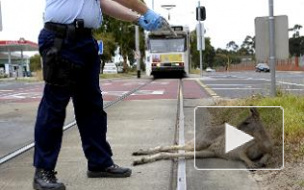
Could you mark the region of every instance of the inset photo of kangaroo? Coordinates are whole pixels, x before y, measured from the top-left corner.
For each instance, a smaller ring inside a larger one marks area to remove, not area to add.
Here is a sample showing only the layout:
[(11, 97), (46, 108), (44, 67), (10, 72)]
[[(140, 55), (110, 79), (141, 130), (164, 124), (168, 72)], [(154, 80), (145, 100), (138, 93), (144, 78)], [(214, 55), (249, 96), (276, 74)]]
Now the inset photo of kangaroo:
[(209, 106), (205, 107), (197, 107), (194, 112), (195, 115), (194, 138), (183, 145), (159, 146), (145, 150), (140, 150), (133, 153), (136, 156), (145, 155), (145, 156), (135, 160), (132, 165), (140, 165), (160, 160), (180, 158), (191, 159), (195, 159), (194, 167), (199, 170), (281, 170), (284, 166), (284, 147), (283, 126), (284, 110), (280, 107), (256, 107), (252, 106), (244, 107), (228, 107)]
[[(278, 170), (284, 168), (284, 156), (283, 117), (284, 110), (280, 107), (256, 107), (252, 106), (246, 107), (198, 107), (195, 112), (195, 136), (194, 140), (195, 154), (195, 167), (198, 169), (251, 169), (256, 170), (260, 169), (265, 170)], [(219, 161), (215, 162), (217, 164), (207, 164), (210, 162), (203, 161), (207, 158), (219, 158)], [(233, 165), (224, 163), (228, 160), (238, 161), (244, 164), (235, 164)]]

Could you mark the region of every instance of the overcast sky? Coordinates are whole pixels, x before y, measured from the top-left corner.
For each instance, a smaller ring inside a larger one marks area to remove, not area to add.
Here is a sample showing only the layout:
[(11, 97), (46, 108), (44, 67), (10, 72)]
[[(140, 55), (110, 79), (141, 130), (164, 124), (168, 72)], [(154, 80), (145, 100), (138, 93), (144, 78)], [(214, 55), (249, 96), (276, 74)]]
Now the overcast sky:
[[(207, 11), (207, 18), (205, 22), (206, 36), (211, 37), (211, 44), (216, 48), (225, 48), (227, 43), (230, 41), (235, 41), (239, 46), (248, 34), (249, 35), (254, 36), (254, 17), (268, 16), (268, 0), (202, 0), (201, 5), (205, 6)], [(42, 17), (45, 4), (45, 0), (1, 0), (3, 31), (0, 32), (0, 40), (17, 40), (21, 37), (34, 42), (37, 42), (37, 37), (39, 32), (43, 25)], [(195, 8), (198, 4), (198, 0), (154, 0), (154, 10), (167, 18), (168, 12), (162, 8), (161, 5), (168, 4), (173, 4), (177, 7), (171, 10), (171, 23), (176, 24), (190, 25), (190, 29), (194, 29), (196, 22), (195, 17)], [(274, 0), (274, 11), (275, 15), (288, 15), (290, 28), (297, 24), (304, 26), (304, 0)], [(152, 0), (145, 0), (148, 6), (152, 9)], [(300, 35), (304, 35), (304, 29), (303, 28)]]

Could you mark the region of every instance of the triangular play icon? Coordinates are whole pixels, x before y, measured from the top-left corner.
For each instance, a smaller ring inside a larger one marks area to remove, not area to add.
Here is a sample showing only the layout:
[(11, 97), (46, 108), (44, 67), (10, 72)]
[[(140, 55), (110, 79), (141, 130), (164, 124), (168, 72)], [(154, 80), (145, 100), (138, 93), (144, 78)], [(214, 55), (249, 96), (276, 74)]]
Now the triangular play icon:
[(225, 123), (225, 153), (227, 153), (232, 150), (254, 139), (255, 138), (250, 135), (249, 135), (238, 129), (232, 126), (227, 123)]

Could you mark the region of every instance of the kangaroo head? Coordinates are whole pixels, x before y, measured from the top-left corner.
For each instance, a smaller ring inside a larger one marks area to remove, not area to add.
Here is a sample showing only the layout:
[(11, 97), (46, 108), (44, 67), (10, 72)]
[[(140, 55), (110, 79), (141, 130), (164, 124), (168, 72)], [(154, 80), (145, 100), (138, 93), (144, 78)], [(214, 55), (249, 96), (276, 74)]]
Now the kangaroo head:
[(251, 115), (238, 125), (237, 128), (254, 137), (259, 144), (261, 144), (262, 147), (268, 150), (272, 148), (272, 144), (268, 135), (260, 119), (260, 115), (256, 108), (250, 108)]
[(248, 117), (237, 126), (238, 129), (243, 131), (251, 135), (253, 135), (255, 131), (260, 130), (258, 129), (263, 128), (262, 124), (260, 120), (259, 114), (256, 108), (250, 108), (251, 115)]

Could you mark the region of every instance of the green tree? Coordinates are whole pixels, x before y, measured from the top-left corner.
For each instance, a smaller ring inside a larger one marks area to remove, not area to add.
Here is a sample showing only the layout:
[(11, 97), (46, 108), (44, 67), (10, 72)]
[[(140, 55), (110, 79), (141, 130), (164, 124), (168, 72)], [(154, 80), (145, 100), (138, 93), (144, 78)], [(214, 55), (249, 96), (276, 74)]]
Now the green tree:
[(295, 56), (295, 65), (298, 66), (299, 66), (299, 56), (301, 56), (304, 52), (304, 36), (300, 36), (300, 31), (302, 28), (302, 26), (297, 24), (292, 28), (288, 30), (294, 32), (292, 36), (293, 37), (289, 39), (289, 46), (290, 54), (291, 56)]
[(33, 71), (41, 70), (41, 56), (38, 54), (33, 55), (35, 56), (30, 57), (30, 70)]
[(241, 55), (253, 55), (255, 52), (255, 37), (250, 37), (252, 36), (247, 35), (244, 40), (238, 53)]
[(294, 27), (289, 29), (289, 31), (293, 32), (293, 33), (292, 37), (295, 38), (300, 37), (300, 30), (302, 29), (302, 25), (296, 24), (295, 23)]
[(229, 51), (237, 52), (237, 51), (239, 47), (235, 42), (236, 41), (230, 41), (228, 44), (227, 42), (226, 49)]
[[(122, 56), (124, 60), (124, 69), (126, 72), (127, 68), (127, 59), (129, 59), (132, 65), (134, 61), (135, 43), (135, 25), (132, 23), (122, 21), (112, 18), (108, 16), (104, 16), (103, 25), (98, 29), (94, 32), (96, 36), (102, 36), (111, 37), (107, 40), (112, 43), (109, 47), (105, 44), (104, 47), (105, 51), (109, 51), (109, 55), (114, 55), (114, 52), (119, 45), (120, 48), (120, 53)], [(144, 56), (145, 52), (144, 36), (144, 32), (143, 29), (140, 29), (140, 49), (142, 57)], [(114, 45), (115, 43), (115, 48), (113, 49)]]
[(219, 48), (216, 51), (216, 53), (214, 59), (214, 66), (217, 67), (221, 66), (225, 66), (229, 65), (227, 63), (227, 53), (229, 53), (225, 50), (223, 50)]
[(111, 61), (111, 60), (114, 55), (114, 53), (117, 47), (117, 45), (113, 36), (112, 33), (104, 33), (100, 32), (100, 33), (95, 32), (94, 35), (95, 39), (104, 41), (103, 42), (103, 53), (104, 54), (100, 55), (101, 63), (102, 64), (101, 67), (102, 72), (105, 64), (105, 63)]
[(223, 49), (219, 48), (216, 50), (215, 63), (214, 61), (215, 66), (224, 66), (228, 69), (229, 68), (231, 64), (237, 64), (241, 62), (241, 61), (237, 52), (226, 50), (228, 49)]
[(289, 45), (290, 55), (293, 56), (300, 57), (298, 56), (304, 55), (304, 36), (299, 36), (301, 37), (294, 38), (294, 37), (289, 39)]

